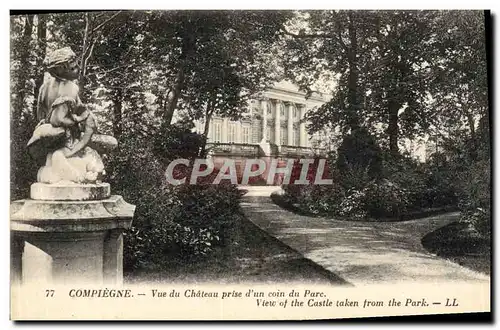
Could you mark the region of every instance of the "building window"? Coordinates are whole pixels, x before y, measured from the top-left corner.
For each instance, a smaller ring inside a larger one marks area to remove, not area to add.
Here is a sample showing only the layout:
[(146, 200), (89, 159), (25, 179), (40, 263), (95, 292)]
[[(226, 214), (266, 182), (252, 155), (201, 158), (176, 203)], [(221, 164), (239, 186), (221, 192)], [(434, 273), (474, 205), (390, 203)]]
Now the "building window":
[(242, 127), (242, 142), (246, 144), (249, 144), (250, 142), (250, 127), (245, 125), (245, 126)]
[(293, 131), (293, 145), (296, 146), (300, 146), (300, 139), (299, 128), (294, 128)]
[(266, 128), (266, 140), (270, 142), (272, 141), (271, 137), (271, 133), (272, 127), (268, 125)]
[(235, 143), (236, 141), (236, 124), (234, 123), (229, 123), (228, 128), (228, 142), (231, 143)]
[(272, 110), (270, 105), (266, 103), (266, 107), (265, 105), (267, 113), (269, 115), (273, 114), (272, 113)]
[(280, 144), (283, 145), (287, 145), (287, 129), (285, 127), (281, 127), (280, 130)]
[(222, 138), (222, 127), (221, 122), (214, 122), (213, 125), (213, 138), (214, 142), (221, 142)]
[(284, 105), (280, 103), (279, 105), (280, 109), (280, 116), (285, 116), (285, 109)]
[(252, 143), (259, 143), (262, 139), (262, 121), (258, 119), (252, 121), (251, 125)]

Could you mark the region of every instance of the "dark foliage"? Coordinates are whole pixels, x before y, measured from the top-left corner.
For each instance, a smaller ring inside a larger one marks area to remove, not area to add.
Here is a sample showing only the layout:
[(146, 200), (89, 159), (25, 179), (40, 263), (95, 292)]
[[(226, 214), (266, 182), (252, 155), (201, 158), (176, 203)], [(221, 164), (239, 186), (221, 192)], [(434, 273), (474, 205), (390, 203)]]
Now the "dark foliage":
[(167, 263), (179, 263), (196, 260), (205, 257), (211, 253), (215, 247), (225, 244), (228, 225), (239, 211), (239, 192), (234, 185), (223, 182), (219, 185), (211, 185), (217, 172), (208, 177), (198, 180), (197, 185), (189, 185), (189, 177), (192, 170), (191, 166), (177, 166), (174, 176), (178, 178), (187, 177), (186, 184), (175, 186), (166, 181), (165, 172), (170, 161), (179, 158), (194, 159), (198, 154), (203, 137), (190, 131), (186, 126), (173, 125), (166, 129), (153, 129), (150, 136), (137, 134), (129, 137), (123, 141), (116, 152), (109, 157), (109, 174), (107, 180), (113, 188), (114, 193), (122, 195), (129, 202), (136, 205), (133, 228), (125, 233), (124, 248), (124, 265), (126, 269), (149, 267), (161, 267)]
[(339, 178), (340, 182), (345, 189), (355, 188), (358, 189), (362, 188), (365, 183), (380, 176), (382, 168), (382, 163), (381, 150), (373, 136), (365, 129), (360, 128), (345, 136), (337, 152), (338, 156), (336, 160), (337, 168), (339, 172)]

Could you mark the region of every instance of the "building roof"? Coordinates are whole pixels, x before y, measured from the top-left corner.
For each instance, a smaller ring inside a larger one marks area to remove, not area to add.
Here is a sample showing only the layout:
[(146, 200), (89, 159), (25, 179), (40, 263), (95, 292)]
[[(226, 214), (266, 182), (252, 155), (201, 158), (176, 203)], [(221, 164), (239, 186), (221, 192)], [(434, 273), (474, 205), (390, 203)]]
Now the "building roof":
[(317, 106), (321, 105), (331, 99), (331, 95), (324, 94), (320, 93), (314, 93), (307, 99), (305, 100), (306, 92), (301, 90), (298, 86), (286, 80), (285, 80), (275, 83), (273, 87), (263, 93), (266, 97), (273, 98), (299, 103), (304, 103), (304, 102), (310, 106)]

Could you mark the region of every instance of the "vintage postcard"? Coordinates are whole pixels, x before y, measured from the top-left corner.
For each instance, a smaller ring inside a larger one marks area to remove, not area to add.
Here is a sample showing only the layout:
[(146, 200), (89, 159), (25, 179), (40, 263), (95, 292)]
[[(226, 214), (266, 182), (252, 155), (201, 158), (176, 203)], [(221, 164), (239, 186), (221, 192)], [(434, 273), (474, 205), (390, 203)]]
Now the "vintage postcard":
[(133, 10), (67, 12), (10, 12), (10, 123), (11, 137), (10, 234), (11, 320), (315, 320), (417, 315), (476, 313), (491, 317), (491, 138), (489, 76), (491, 69), (491, 20), (489, 11), (459, 10)]

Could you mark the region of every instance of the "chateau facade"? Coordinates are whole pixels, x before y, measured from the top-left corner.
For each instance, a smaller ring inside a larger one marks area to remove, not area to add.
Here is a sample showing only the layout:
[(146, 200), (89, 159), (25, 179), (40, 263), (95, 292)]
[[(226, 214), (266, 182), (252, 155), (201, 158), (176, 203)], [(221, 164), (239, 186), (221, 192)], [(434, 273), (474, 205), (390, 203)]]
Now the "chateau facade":
[[(258, 98), (251, 101), (245, 111), (242, 119), (235, 121), (225, 118), (215, 117), (211, 120), (208, 133), (208, 140), (211, 156), (228, 156), (257, 157), (262, 156), (285, 157), (309, 156), (322, 151), (318, 146), (320, 136), (309, 136), (306, 130), (306, 123), (302, 120), (308, 111), (323, 104), (328, 100), (326, 95), (314, 94), (306, 100), (304, 92), (299, 91), (295, 85), (287, 82), (281, 82), (276, 84), (270, 89), (262, 93)], [(204, 122), (195, 122), (195, 127), (198, 132), (203, 132)]]

